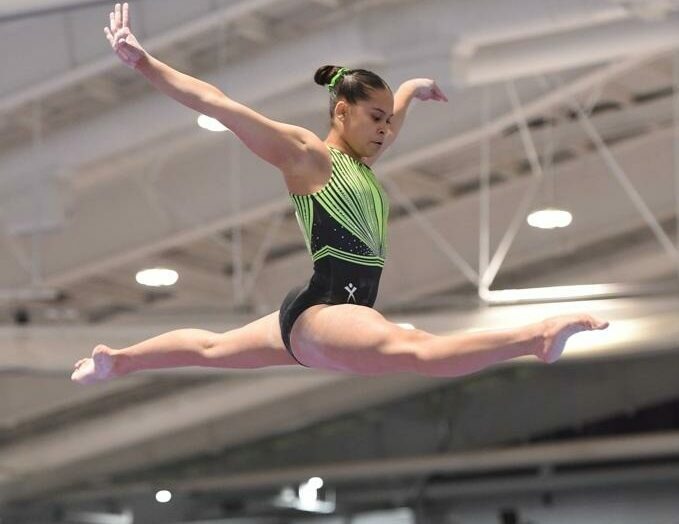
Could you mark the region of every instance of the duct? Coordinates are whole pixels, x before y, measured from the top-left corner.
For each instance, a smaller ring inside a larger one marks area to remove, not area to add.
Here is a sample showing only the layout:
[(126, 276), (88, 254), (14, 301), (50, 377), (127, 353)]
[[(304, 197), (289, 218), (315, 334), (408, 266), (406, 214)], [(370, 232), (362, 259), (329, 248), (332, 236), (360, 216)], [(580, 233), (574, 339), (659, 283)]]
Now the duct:
[(457, 54), (453, 55), (453, 69), (454, 81), (461, 86), (470, 86), (527, 76), (547, 73), (606, 62), (627, 56), (641, 56), (665, 51), (679, 45), (679, 16), (675, 15), (662, 22), (626, 21), (593, 28), (519, 40), (480, 48), (475, 53), (466, 55)]

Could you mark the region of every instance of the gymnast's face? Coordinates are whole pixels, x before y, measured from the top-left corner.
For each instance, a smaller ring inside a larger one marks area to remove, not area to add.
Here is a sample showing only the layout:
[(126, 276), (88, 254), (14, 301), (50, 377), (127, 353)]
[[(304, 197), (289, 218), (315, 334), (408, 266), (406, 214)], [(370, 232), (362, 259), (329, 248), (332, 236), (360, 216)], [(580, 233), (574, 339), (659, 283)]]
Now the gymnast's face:
[(335, 116), (339, 121), (339, 127), (343, 139), (356, 155), (362, 158), (374, 156), (383, 145), (390, 129), (394, 100), (391, 91), (384, 89), (374, 90), (370, 99), (358, 101), (355, 105), (342, 100), (337, 103), (335, 110)]

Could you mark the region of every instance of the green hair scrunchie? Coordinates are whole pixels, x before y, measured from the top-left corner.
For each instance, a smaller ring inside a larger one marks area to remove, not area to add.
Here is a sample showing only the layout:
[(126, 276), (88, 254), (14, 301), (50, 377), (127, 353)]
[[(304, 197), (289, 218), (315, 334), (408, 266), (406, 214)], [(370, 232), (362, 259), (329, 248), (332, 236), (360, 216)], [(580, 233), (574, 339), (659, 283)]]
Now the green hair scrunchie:
[(331, 94), (332, 93), (336, 85), (349, 71), (346, 67), (341, 67), (335, 74), (328, 85), (328, 90)]

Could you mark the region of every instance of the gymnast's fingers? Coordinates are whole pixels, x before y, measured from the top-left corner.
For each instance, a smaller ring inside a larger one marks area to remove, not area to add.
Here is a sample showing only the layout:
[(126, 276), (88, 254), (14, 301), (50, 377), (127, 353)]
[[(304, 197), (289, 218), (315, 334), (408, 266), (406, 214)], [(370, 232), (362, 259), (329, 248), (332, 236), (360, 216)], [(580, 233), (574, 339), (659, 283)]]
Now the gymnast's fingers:
[(128, 28), (130, 27), (129, 18), (129, 5), (126, 1), (122, 6), (122, 27), (124, 28)]
[(121, 4), (116, 2), (114, 10), (114, 14), (115, 28), (119, 30), (122, 26), (122, 19)]

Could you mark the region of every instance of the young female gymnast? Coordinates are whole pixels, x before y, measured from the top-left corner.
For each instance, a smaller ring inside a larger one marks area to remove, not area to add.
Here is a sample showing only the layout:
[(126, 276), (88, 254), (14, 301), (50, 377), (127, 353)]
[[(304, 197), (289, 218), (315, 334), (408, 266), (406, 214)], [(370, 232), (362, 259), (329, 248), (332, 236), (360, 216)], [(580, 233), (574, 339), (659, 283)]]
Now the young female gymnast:
[(294, 364), (368, 375), (407, 371), (432, 376), (460, 376), (515, 357), (533, 355), (548, 363), (559, 358), (570, 335), (583, 330), (604, 329), (608, 324), (587, 315), (558, 316), (518, 328), (438, 336), (418, 329), (405, 329), (387, 320), (373, 308), (385, 257), (388, 202), (370, 166), (398, 135), (411, 100), (448, 101), (434, 80), (418, 78), (404, 82), (394, 94), (381, 78), (367, 70), (324, 66), (317, 70), (314, 80), (329, 89), (331, 102), (331, 129), (324, 141), (306, 129), (271, 120), (232, 99), (213, 86), (179, 72), (146, 53), (130, 30), (128, 4), (116, 4), (105, 34), (121, 61), (144, 76), (155, 88), (188, 107), (221, 121), (253, 152), (280, 170), (288, 188), (306, 244), (314, 263), (314, 272), (308, 284), (291, 290), (279, 310), (240, 328), (220, 334), (197, 329), (178, 329), (125, 348), (116, 350), (99, 344), (90, 357), (77, 362), (71, 379), (80, 383), (98, 382), (141, 370), (183, 366), (247, 368)]

